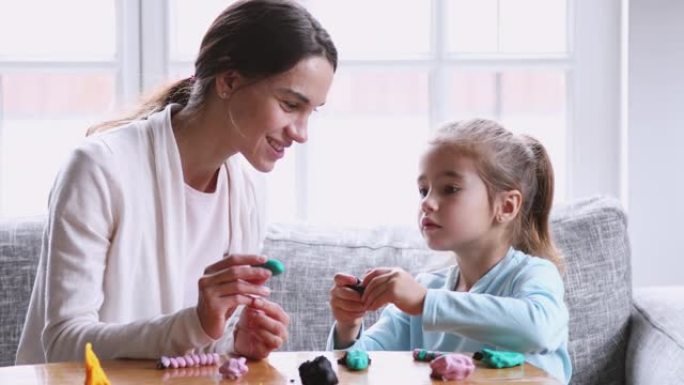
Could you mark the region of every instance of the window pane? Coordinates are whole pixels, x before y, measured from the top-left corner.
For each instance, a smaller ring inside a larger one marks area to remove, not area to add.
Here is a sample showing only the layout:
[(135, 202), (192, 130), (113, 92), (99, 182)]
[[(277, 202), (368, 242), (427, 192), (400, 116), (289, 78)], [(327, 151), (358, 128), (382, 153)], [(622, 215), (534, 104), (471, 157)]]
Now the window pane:
[(566, 0), (500, 0), (500, 51), (507, 53), (561, 53), (566, 52)]
[(327, 99), (327, 104), (320, 109), (327, 114), (333, 115), (346, 114), (352, 115), (367, 114), (422, 115), (428, 113), (428, 75), (426, 71), (401, 68), (359, 68), (341, 67), (337, 72)]
[(111, 117), (116, 98), (115, 89), (116, 73), (93, 73), (85, 75), (62, 73), (10, 73), (0, 75), (0, 217), (42, 214), (46, 212), (48, 192), (59, 169), (70, 151), (84, 138), (87, 127), (107, 117)]
[(487, 71), (475, 70), (450, 71), (449, 78), (447, 113), (451, 120), (456, 120), (467, 119), (476, 117), (487, 118), (496, 118), (496, 103), (497, 95), (496, 78), (495, 73)]
[(169, 28), (170, 58), (172, 61), (187, 60), (194, 61), (195, 58), (199, 51), (201, 40), (211, 24), (221, 12), (237, 0), (171, 0), (169, 3)]
[(400, 1), (392, 0), (349, 0), (343, 1), (311, 0), (306, 2), (311, 12), (330, 34), (337, 47), (342, 60), (357, 59), (389, 59), (425, 57), (430, 51), (431, 2), (423, 0)]
[(567, 154), (566, 103), (566, 77), (564, 72), (560, 70), (539, 70), (537, 71), (509, 71), (502, 74), (501, 81), (501, 120), (504, 125), (514, 131), (528, 134), (540, 140), (546, 148), (553, 164), (555, 173), (555, 201), (565, 201), (566, 193)]
[(447, 0), (446, 9), (447, 51), (454, 53), (495, 53), (518, 54), (561, 53), (566, 52), (567, 0)]
[(497, 0), (448, 0), (446, 3), (446, 29), (447, 33), (446, 40), (448, 52), (461, 53), (495, 53), (498, 49), (498, 44), (497, 33), (498, 29), (497, 10)]
[(25, 60), (41, 59), (64, 60), (93, 60), (114, 59), (116, 49), (116, 9), (114, 0), (62, 0), (58, 1), (40, 0), (24, 0), (20, 1), (0, 1), (0, 56)]
[(540, 140), (548, 150), (556, 173), (556, 200), (565, 200), (566, 170), (567, 166), (566, 155), (567, 136), (566, 131), (566, 76), (563, 70), (512, 70), (497, 72), (482, 70), (464, 70), (452, 69), (449, 76), (448, 108), (447, 112), (450, 120), (459, 120), (480, 117), (498, 120), (511, 131), (529, 134)]
[(309, 191), (308, 221), (319, 223), (369, 226), (376, 224), (400, 223), (415, 224), (418, 201), (415, 184), (419, 155), (424, 148), (429, 130), (427, 102), (428, 77), (424, 71), (408, 69), (380, 70), (374, 69), (340, 71), (334, 83), (326, 105), (310, 124), (308, 149)]
[(86, 75), (71, 73), (15, 72), (0, 74), (0, 118), (9, 119), (32, 119), (38, 117), (49, 117), (63, 116), (71, 118), (76, 115), (99, 115), (110, 111), (114, 108), (116, 99), (116, 75), (112, 73), (94, 72)]
[(297, 153), (300, 149), (302, 145), (294, 142), (291, 147), (286, 150), (286, 155), (276, 163), (274, 170), (267, 174), (265, 178), (267, 182), (268, 190), (268, 199), (267, 218), (269, 222), (290, 222), (297, 219), (297, 177), (296, 173)]
[(94, 121), (73, 119), (63, 120), (57, 119), (41, 120), (37, 119), (25, 120), (12, 120), (1, 121), (0, 131), (2, 135), (0, 139), (0, 216), (4, 217), (23, 216), (43, 214), (47, 213), (47, 198), (54, 179), (69, 153), (84, 137), (85, 130)]

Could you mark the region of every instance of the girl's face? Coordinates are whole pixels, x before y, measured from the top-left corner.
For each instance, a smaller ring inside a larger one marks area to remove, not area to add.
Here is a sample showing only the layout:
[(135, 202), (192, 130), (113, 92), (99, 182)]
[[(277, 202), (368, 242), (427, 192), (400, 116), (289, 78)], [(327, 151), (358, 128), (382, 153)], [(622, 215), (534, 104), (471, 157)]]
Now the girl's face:
[(294, 142), (303, 143), (307, 140), (307, 126), (309, 117), (316, 108), (324, 104), (334, 73), (332, 65), (324, 58), (316, 56), (304, 59), (288, 71), (255, 83), (247, 85), (233, 94), (229, 103), (227, 117), (237, 134), (238, 149), (253, 166), (260, 171), (267, 172), (272, 170), (276, 161), (283, 157), (287, 148)]
[(418, 187), (421, 199), (418, 219), (422, 234), (430, 248), (437, 250), (450, 250), (455, 251), (477, 245), (484, 240), (492, 226), (493, 215), (490, 207), (486, 185), (480, 177), (471, 158), (457, 154), (454, 149), (444, 145), (437, 145), (431, 147), (422, 157), (419, 170)]

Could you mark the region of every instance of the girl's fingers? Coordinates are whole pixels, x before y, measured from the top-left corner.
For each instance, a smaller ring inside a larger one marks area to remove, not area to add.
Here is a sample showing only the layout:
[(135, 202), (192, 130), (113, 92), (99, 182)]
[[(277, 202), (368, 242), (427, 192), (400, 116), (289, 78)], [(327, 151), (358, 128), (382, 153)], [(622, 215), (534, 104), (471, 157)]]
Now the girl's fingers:
[(384, 274), (376, 276), (365, 285), (366, 287), (364, 293), (361, 297), (362, 301), (366, 304), (370, 303), (369, 302), (369, 298), (374, 295), (374, 292), (380, 290), (379, 288), (386, 285), (392, 277), (392, 270), (383, 270)]
[(355, 285), (357, 282), (357, 277), (350, 275), (341, 273), (337, 273), (336, 275), (335, 273), (334, 279), (335, 285), (340, 286)]
[(374, 292), (372, 296), (367, 299), (366, 304), (366, 309), (372, 311), (376, 310), (390, 302), (388, 286), (383, 286)]
[(335, 286), (331, 291), (331, 299), (341, 299), (346, 301), (357, 302), (362, 303), (361, 297), (358, 292), (348, 287), (343, 287)]
[(391, 271), (392, 271), (392, 269), (383, 267), (379, 268), (376, 268), (371, 270), (363, 277), (362, 281), (362, 285), (367, 288), (370, 282), (377, 277), (386, 274)]
[(361, 301), (348, 301), (339, 299), (337, 300), (331, 301), (331, 305), (335, 308), (343, 311), (349, 313), (363, 313), (365, 310), (365, 304)]

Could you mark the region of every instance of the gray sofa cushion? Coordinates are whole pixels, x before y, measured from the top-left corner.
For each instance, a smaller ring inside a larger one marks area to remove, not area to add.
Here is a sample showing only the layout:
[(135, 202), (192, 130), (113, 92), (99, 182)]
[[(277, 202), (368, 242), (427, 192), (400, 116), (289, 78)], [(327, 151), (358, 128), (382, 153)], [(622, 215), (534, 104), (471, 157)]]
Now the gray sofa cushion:
[(684, 286), (672, 287), (640, 288), (634, 294), (633, 315), (628, 352), (627, 365), (627, 376), (629, 384), (647, 384), (672, 385), (684, 383), (684, 299)]
[[(325, 350), (326, 338), (333, 321), (328, 303), (333, 274), (340, 271), (359, 276), (370, 267), (387, 266), (399, 266), (413, 273), (439, 268), (454, 262), (452, 254), (434, 252), (426, 248), (419, 233), (413, 228), (389, 227), (370, 230), (330, 228), (307, 225), (276, 225), (270, 226), (264, 248), (264, 255), (282, 260), (287, 269), (284, 274), (271, 280), (269, 284), (272, 290), (271, 298), (282, 306), (291, 315), (290, 336), (282, 350), (291, 351)], [(371, 325), (377, 318), (379, 311), (367, 315), (366, 324)]]
[[(574, 367), (573, 384), (620, 384), (625, 382), (625, 354), (628, 335), (631, 304), (630, 254), (625, 216), (616, 200), (598, 197), (557, 206), (552, 216), (552, 226), (556, 241), (566, 256), (566, 299), (570, 312), (570, 352)], [(427, 250), (416, 228), (337, 229), (303, 225), (271, 225), (264, 246), (264, 254), (282, 259), (288, 269), (286, 273), (271, 280), (272, 299), (281, 304), (291, 315), (290, 339), (283, 350), (320, 350), (324, 348), (326, 336), (332, 321), (327, 302), (333, 274), (339, 270), (359, 275), (368, 268), (376, 266), (400, 266), (413, 273), (435, 269), (454, 261), (450, 255)], [(0, 221), (0, 355), (0, 365), (12, 365), (29, 298), (40, 251), (42, 218)], [(377, 313), (369, 316), (366, 322), (370, 325), (377, 318)]]
[[(609, 198), (595, 197), (557, 206), (552, 215), (552, 228), (556, 242), (566, 256), (566, 299), (570, 312), (570, 351), (574, 368), (572, 384), (621, 384), (625, 382), (624, 366), (631, 302), (630, 258), (625, 216), (617, 201)], [(436, 253), (427, 249), (416, 228), (375, 229), (371, 232), (357, 229), (324, 229), (314, 226), (272, 225), (269, 230), (264, 252), (268, 256), (282, 259), (289, 270), (282, 276), (271, 280), (272, 298), (283, 305), (294, 321), (290, 329), (290, 338), (283, 350), (320, 350), (325, 348), (325, 338), (332, 322), (329, 308), (327, 304), (332, 275), (339, 270), (359, 275), (367, 268), (375, 266), (400, 266), (413, 273), (436, 268), (452, 260), (448, 255)], [(373, 313), (365, 322), (369, 326), (378, 316)]]
[(630, 252), (625, 214), (616, 200), (598, 197), (578, 201), (557, 207), (552, 216), (552, 226), (556, 242), (566, 256), (567, 270), (565, 274), (566, 300), (570, 314), (569, 333), (570, 341), (569, 348), (573, 364), (572, 384), (625, 384), (625, 356), (629, 334), (629, 323), (631, 308), (631, 283)]
[(0, 220), (0, 294), (0, 336), (0, 366), (13, 365), (19, 339), (30, 298), (40, 252), (43, 223), (43, 217)]

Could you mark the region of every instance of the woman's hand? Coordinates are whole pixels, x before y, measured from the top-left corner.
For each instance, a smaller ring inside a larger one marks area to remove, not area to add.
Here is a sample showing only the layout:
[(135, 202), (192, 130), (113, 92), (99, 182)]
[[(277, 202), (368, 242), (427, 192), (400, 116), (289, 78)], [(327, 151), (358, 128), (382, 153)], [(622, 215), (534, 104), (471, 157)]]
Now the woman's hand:
[(336, 328), (336, 343), (341, 347), (346, 347), (354, 342), (359, 332), (363, 317), (366, 311), (361, 295), (356, 291), (350, 288), (349, 285), (353, 285), (357, 283), (357, 278), (353, 276), (339, 273), (334, 276), (334, 284), (330, 291), (330, 305), (334, 319), (337, 321)]
[(254, 300), (253, 296), (267, 296), (271, 293), (269, 288), (262, 286), (271, 276), (271, 272), (263, 268), (251, 267), (255, 265), (265, 263), (267, 259), (263, 256), (251, 255), (232, 255), (207, 267), (198, 282), (199, 296), (197, 307), (197, 312), (204, 331), (213, 339), (218, 339), (223, 336), (226, 322), (239, 305), (250, 305)]
[(405, 313), (412, 315), (418, 315), (422, 313), (427, 289), (421, 285), (414, 279), (412, 275), (400, 268), (377, 268), (371, 270), (363, 279), (362, 284), (365, 288), (362, 300), (367, 310), (376, 310), (389, 303), (392, 303)]
[(235, 340), (235, 353), (253, 359), (262, 359), (267, 357), (271, 351), (275, 350), (281, 347), (288, 337), (288, 333), (289, 317), (279, 305), (262, 298), (254, 298), (252, 303), (244, 308), (239, 321), (234, 332)]

